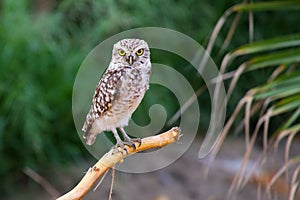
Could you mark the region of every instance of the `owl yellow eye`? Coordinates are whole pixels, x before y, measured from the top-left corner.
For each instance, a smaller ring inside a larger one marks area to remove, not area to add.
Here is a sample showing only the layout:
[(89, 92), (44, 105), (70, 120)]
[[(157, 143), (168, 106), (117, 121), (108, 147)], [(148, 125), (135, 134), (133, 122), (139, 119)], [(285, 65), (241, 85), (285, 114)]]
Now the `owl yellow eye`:
[(119, 50), (118, 51), (119, 55), (121, 56), (125, 56), (125, 51), (121, 49)]
[(136, 55), (141, 56), (144, 52), (144, 50), (142, 49), (140, 49), (136, 51)]

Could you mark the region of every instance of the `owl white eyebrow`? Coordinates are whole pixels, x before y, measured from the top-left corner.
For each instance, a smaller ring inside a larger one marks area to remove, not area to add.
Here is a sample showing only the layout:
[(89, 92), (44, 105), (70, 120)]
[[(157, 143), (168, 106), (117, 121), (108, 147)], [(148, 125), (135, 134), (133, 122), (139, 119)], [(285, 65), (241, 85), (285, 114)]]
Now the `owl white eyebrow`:
[(134, 49), (134, 52), (139, 51), (137, 50), (144, 49), (142, 50), (146, 49), (142, 47), (138, 47)]

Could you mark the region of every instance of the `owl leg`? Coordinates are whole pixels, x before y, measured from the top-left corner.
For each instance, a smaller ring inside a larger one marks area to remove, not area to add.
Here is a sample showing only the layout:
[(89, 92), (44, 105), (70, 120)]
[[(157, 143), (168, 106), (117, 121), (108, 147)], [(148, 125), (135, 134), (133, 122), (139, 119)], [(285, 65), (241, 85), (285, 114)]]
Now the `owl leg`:
[(121, 139), (118, 134), (116, 129), (112, 129), (114, 130), (111, 130), (117, 142), (117, 144), (116, 142), (117, 146), (125, 146), (121, 144), (123, 144), (123, 143)]
[(123, 127), (120, 127), (119, 129), (121, 132), (124, 138), (124, 142), (136, 149), (135, 142), (138, 142), (140, 147), (141, 143), (141, 139), (139, 138), (130, 138), (126, 133)]
[(119, 136), (116, 129), (112, 129), (114, 130), (111, 130), (117, 142), (115, 146), (112, 148), (116, 148), (117, 152), (119, 151), (117, 150), (118, 148), (119, 147), (123, 149), (128, 155), (128, 150), (126, 148), (124, 143)]

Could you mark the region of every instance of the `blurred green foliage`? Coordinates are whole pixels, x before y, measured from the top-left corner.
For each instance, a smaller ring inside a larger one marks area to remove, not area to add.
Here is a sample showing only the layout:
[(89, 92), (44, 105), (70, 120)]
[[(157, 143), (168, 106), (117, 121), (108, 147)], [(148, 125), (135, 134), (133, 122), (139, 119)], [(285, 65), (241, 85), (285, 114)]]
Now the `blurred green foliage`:
[[(206, 44), (214, 25), (223, 12), (232, 5), (241, 2), (236, 0), (219, 2), (215, 1), (203, 1), (193, 0), (179, 1), (175, 0), (157, 1), (119, 0), (87, 1), (65, 0), (60, 2), (41, 0), (32, 1), (26, 0), (2, 0), (0, 7), (0, 157), (1, 162), (0, 175), (5, 190), (24, 176), (21, 171), (24, 166), (30, 166), (34, 168), (40, 168), (50, 163), (66, 163), (71, 160), (75, 161), (78, 156), (87, 155), (73, 124), (71, 105), (72, 89), (77, 70), (85, 57), (95, 46), (108, 37), (121, 31), (136, 27), (155, 26), (170, 28), (187, 34), (202, 44)], [(261, 15), (255, 30), (255, 38), (261, 39), (267, 36), (296, 31), (295, 21), (297, 13), (290, 13), (283, 18), (276, 13), (270, 12)], [(240, 21), (239, 33), (230, 44), (229, 49), (247, 42), (247, 17)], [(192, 68), (187, 67), (182, 70), (184, 75), (188, 77), (196, 91), (202, 84)], [(185, 61), (173, 59), (171, 55), (165, 57), (159, 52), (153, 52), (157, 60), (162, 59), (168, 60), (176, 66), (188, 65)], [(164, 98), (165, 105), (170, 107), (171, 113), (176, 111), (176, 104), (169, 106), (169, 98)], [(224, 31), (217, 41), (216, 46), (220, 46), (228, 31)], [(205, 112), (202, 116), (209, 116), (209, 106), (201, 110)], [(242, 81), (247, 84), (253, 77), (259, 79), (256, 74)], [(145, 103), (150, 105), (154, 103), (150, 96)], [(208, 97), (202, 99), (202, 103), (209, 101)], [(272, 27), (272, 31), (263, 28), (266, 26)], [(142, 111), (149, 109), (138, 108)], [(237, 91), (236, 96), (241, 96)], [(216, 59), (217, 64), (221, 61)]]
[[(36, 1), (18, 0), (5, 0), (1, 2), (0, 21), (0, 158), (1, 162), (0, 175), (5, 191), (8, 191), (13, 183), (23, 180), (22, 168), (26, 165), (40, 170), (49, 163), (66, 163), (71, 160), (75, 160), (79, 156), (87, 155), (80, 140), (73, 124), (71, 105), (72, 89), (76, 73), (81, 63), (90, 50), (107, 37), (126, 29), (142, 26), (159, 26), (171, 28), (190, 34), (197, 38), (205, 38), (212, 26), (216, 16), (211, 12), (212, 6), (207, 3), (197, 7), (191, 5), (199, 3), (195, 0), (190, 0), (183, 2), (179, 2), (171, 0), (163, 1), (138, 1), (126, 0), (112, 1), (108, 0), (102, 1), (83, 1), (67, 0), (57, 3), (40, 0)], [(170, 4), (172, 9), (165, 10)], [(201, 7), (201, 12), (197, 9)], [(153, 103), (150, 99), (149, 104)]]
[(82, 52), (72, 50), (74, 47), (66, 31), (59, 28), (62, 21), (62, 15), (46, 13), (40, 16), (36, 15), (29, 10), (27, 1), (3, 1), (1, 7), (0, 30), (0, 45), (1, 49), (0, 60), (0, 143), (0, 158), (1, 162), (0, 175), (3, 182), (2, 186), (10, 187), (11, 183), (20, 179), (20, 170), (26, 165), (34, 167), (39, 164), (50, 162), (56, 162), (63, 163), (81, 152), (76, 132), (74, 131), (71, 112), (71, 98), (72, 84), (76, 68), (83, 58)]

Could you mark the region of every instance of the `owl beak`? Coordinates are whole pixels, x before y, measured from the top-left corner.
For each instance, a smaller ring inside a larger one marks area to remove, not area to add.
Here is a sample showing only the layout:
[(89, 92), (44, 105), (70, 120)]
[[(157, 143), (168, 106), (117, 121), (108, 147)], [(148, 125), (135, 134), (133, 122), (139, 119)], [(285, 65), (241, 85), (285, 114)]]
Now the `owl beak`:
[(129, 64), (130, 65), (134, 64), (133, 63), (133, 57), (134, 56), (130, 55), (127, 60), (127, 61)]

